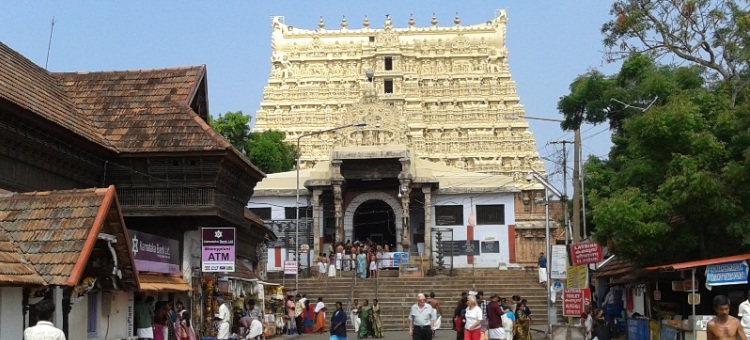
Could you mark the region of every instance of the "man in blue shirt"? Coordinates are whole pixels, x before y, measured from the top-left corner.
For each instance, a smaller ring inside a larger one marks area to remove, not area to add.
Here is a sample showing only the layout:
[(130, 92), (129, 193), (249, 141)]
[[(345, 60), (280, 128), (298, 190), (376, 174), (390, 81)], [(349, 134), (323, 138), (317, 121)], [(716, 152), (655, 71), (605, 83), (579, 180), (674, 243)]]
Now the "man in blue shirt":
[(539, 283), (545, 285), (546, 285), (547, 281), (547, 259), (542, 251), (538, 259), (539, 282)]

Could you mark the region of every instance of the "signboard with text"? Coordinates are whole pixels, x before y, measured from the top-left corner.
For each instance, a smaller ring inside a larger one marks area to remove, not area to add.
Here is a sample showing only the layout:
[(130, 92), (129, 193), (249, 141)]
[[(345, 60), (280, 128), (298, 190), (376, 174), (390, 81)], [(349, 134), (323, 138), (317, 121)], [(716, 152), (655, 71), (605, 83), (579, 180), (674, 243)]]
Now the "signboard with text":
[(593, 242), (581, 242), (579, 243), (574, 243), (570, 245), (570, 254), (571, 264), (574, 266), (589, 264), (600, 262), (603, 260), (603, 250), (601, 246), (597, 243)]
[(236, 237), (235, 228), (212, 227), (202, 228), (202, 272), (235, 272), (235, 247)]
[(135, 266), (138, 271), (174, 274), (181, 274), (180, 263), (179, 244), (177, 240), (171, 239), (133, 230), (127, 230), (131, 240), (132, 253), (135, 261)]
[(297, 262), (298, 261), (284, 261), (284, 274), (287, 275), (295, 275), (298, 273)]
[(706, 269), (706, 285), (711, 286), (716, 286), (740, 284), (748, 284), (748, 266), (745, 260), (725, 263), (708, 265)]
[(567, 254), (565, 245), (553, 245), (552, 247), (551, 258), (549, 263), (550, 271), (550, 277), (553, 279), (567, 279), (566, 270), (567, 272)]
[(565, 288), (563, 291), (563, 316), (579, 317), (583, 314), (585, 306), (591, 304), (591, 291), (587, 288)]

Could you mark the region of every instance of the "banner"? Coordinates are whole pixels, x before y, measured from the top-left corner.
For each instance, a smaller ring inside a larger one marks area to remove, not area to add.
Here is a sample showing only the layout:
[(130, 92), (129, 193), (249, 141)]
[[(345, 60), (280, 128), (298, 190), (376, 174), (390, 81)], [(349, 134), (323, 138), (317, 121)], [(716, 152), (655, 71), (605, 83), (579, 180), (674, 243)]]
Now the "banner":
[(563, 316), (579, 317), (583, 314), (585, 306), (590, 305), (591, 301), (591, 291), (587, 288), (565, 288), (563, 291)]
[(574, 243), (570, 245), (570, 254), (571, 264), (574, 266), (596, 263), (603, 261), (603, 250), (601, 246), (597, 243), (593, 242), (581, 242), (579, 243)]
[(549, 266), (550, 274), (551, 279), (567, 279), (566, 270), (567, 272), (567, 257), (566, 246), (562, 245), (552, 245), (552, 250), (549, 262)]
[(725, 263), (708, 265), (706, 271), (706, 286), (716, 286), (740, 284), (744, 284), (748, 283), (748, 266), (745, 260)]
[(140, 271), (173, 274), (181, 274), (180, 263), (179, 242), (175, 240), (133, 230), (127, 230), (131, 240), (132, 252), (134, 257), (136, 270)]
[(568, 266), (566, 273), (566, 287), (573, 288), (589, 288), (589, 279), (588, 275), (589, 273), (589, 269), (587, 265), (582, 265), (578, 266)]
[(218, 228), (210, 227), (208, 228), (202, 228), (202, 272), (235, 272), (235, 228)]

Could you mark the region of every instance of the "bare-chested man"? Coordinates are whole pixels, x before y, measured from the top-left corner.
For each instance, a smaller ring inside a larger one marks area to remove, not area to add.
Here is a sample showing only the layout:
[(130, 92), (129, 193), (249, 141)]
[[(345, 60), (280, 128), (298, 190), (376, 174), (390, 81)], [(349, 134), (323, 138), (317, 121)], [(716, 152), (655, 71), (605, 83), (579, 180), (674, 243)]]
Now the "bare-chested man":
[(709, 322), (707, 326), (707, 336), (708, 340), (737, 340), (735, 339), (747, 340), (747, 339), (738, 319), (729, 315), (730, 303), (729, 298), (723, 295), (718, 295), (713, 300), (713, 305), (716, 315), (716, 317)]
[(439, 300), (435, 298), (435, 292), (430, 292), (429, 297), (426, 301), (427, 304), (430, 304), (437, 314), (437, 319), (435, 323), (435, 327), (433, 330), (433, 336), (435, 330), (440, 328), (441, 327), (442, 317), (442, 311), (441, 309)]

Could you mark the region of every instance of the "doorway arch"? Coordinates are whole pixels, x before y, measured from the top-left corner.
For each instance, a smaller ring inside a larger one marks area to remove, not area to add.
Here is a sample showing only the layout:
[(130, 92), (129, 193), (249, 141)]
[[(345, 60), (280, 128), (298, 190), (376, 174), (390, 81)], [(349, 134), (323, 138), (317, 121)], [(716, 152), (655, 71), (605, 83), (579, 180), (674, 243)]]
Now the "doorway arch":
[(395, 221), (396, 247), (400, 252), (401, 246), (402, 232), (402, 216), (403, 214), (401, 206), (396, 198), (384, 192), (365, 192), (357, 195), (348, 205), (344, 214), (344, 230), (345, 240), (352, 240), (354, 235), (353, 229), (354, 225), (354, 216), (357, 209), (365, 202), (373, 200), (385, 202), (392, 209), (395, 216)]
[(379, 200), (368, 200), (363, 203), (355, 210), (353, 218), (353, 239), (360, 240), (370, 239), (373, 242), (379, 245), (389, 244), (391, 248), (396, 249), (396, 245), (398, 241), (396, 237), (395, 216), (393, 209), (386, 202)]

